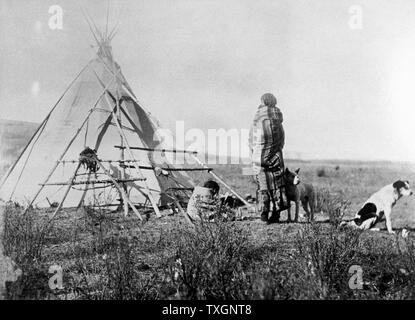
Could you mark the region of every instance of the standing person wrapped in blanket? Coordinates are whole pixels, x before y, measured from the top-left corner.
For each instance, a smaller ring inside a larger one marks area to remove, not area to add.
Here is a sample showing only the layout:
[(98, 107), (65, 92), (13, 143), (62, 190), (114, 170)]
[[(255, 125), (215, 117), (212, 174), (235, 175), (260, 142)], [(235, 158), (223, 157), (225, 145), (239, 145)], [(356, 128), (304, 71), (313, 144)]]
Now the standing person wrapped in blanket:
[[(283, 119), (282, 113), (278, 107), (276, 107), (277, 101), (274, 95), (270, 93), (266, 93), (261, 98), (261, 104), (258, 108), (256, 113), (250, 130), (249, 139), (253, 169), (258, 185), (258, 192), (257, 196), (258, 202), (258, 210), (261, 215), (261, 220), (270, 223), (279, 222), (280, 212), (287, 209), (287, 202), (283, 185), (284, 164), (282, 151), (285, 141), (285, 133), (282, 125)], [(270, 218), (269, 215), (271, 207), (272, 202), (272, 214)]]

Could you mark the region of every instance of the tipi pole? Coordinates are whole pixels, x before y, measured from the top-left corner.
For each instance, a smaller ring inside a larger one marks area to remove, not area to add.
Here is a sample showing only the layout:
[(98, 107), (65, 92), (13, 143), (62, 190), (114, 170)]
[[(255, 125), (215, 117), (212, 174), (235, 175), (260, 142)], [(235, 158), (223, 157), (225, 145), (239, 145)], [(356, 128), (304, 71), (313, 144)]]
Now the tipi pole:
[[(96, 41), (98, 46), (99, 46), (101, 42), (104, 42), (104, 39), (102, 34), (97, 27), (94, 21), (89, 15), (88, 11), (82, 9), (83, 14), (85, 19), (86, 19), (92, 33)], [(95, 29), (95, 31), (93, 31), (91, 24), (92, 23)], [(100, 37), (100, 41), (98, 40), (96, 36), (98, 36)], [(89, 21), (90, 19), (91, 21), (91, 22)]]
[[(114, 76), (115, 79), (117, 84), (116, 97), (117, 116), (120, 126), (122, 126), (121, 117), (121, 113), (119, 100), (118, 83), (118, 79)], [(126, 174), (126, 167), (123, 166), (121, 169), (121, 179), (125, 180)], [(123, 203), (125, 216), (129, 215), (128, 214), (128, 205), (124, 200)], [(125, 158), (125, 154), (124, 149), (120, 149), (120, 158), (123, 162)], [(120, 142), (123, 147), (124, 145), (124, 140), (122, 135), (120, 133)], [(125, 183), (122, 183), (122, 187), (126, 193), (128, 192), (127, 187)], [(115, 65), (113, 62), (113, 66), (115, 69)], [(107, 22), (107, 27), (108, 25), (108, 20)]]
[[(107, 65), (105, 61), (101, 58), (100, 59), (102, 63), (103, 63), (107, 70), (117, 77), (121, 84), (124, 88), (129, 94), (135, 102), (138, 105), (147, 113), (152, 124), (153, 124), (154, 127), (155, 125), (151, 116), (150, 116), (148, 111), (144, 109), (144, 107), (139, 103), (137, 99), (127, 84), (120, 79), (115, 74)], [(233, 194), (241, 200), (246, 206), (250, 207), (251, 205), (242, 197), (235, 191), (222, 179), (212, 171), (208, 172), (222, 184)], [(194, 154), (190, 154), (201, 166), (206, 167), (204, 163), (199, 160)]]
[[(122, 135), (128, 152), (132, 160), (136, 160), (130, 148), (130, 146), (124, 132), (121, 127), (115, 114), (111, 107), (111, 103), (107, 95), (105, 95), (105, 98), (107, 102), (107, 106), (112, 115), (114, 121), (120, 134)], [(147, 197), (148, 197), (155, 211), (157, 217), (161, 217), (161, 214), (157, 205), (153, 197), (146, 181), (144, 181), (144, 186), (147, 193)], [(142, 177), (144, 177), (144, 176), (139, 167), (137, 164), (137, 160), (133, 162), (135, 168), (136, 168), (138, 174)], [(100, 82), (102, 86), (103, 84), (101, 80), (98, 76), (94, 70), (94, 74)], [(113, 79), (117, 78), (115, 74)]]
[[(137, 147), (131, 147), (132, 150), (138, 150), (155, 152), (168, 153), (179, 153), (192, 154), (196, 155), (198, 153), (195, 151), (184, 150), (176, 149), (165, 149), (155, 148)], [(125, 147), (116, 145), (113, 147), (120, 149), (125, 149)]]
[(164, 193), (166, 196), (172, 199), (179, 209), (181, 213), (182, 213), (186, 220), (190, 225), (194, 226), (194, 224), (192, 220), (188, 214), (186, 210), (184, 210), (180, 203), (180, 201), (175, 197), (174, 196), (167, 193)]
[[(111, 180), (114, 185), (118, 190), (123, 198), (124, 202), (129, 204), (132, 209), (137, 216), (138, 216), (140, 220), (143, 220), (142, 216), (140, 214), (131, 201), (128, 196), (123, 189), (111, 175), (107, 170), (101, 163), (97, 158), (96, 160), (97, 162), (100, 167), (106, 174)], [(128, 207), (127, 209), (127, 214), (128, 212)]]
[(119, 77), (119, 72), (114, 72), (107, 64), (102, 57), (98, 56), (98, 59), (102, 62), (104, 66), (111, 74), (115, 76), (122, 86), (127, 92), (137, 105), (144, 110), (147, 114), (153, 126), (157, 127), (158, 125), (155, 124), (153, 119), (149, 111), (140, 103), (130, 87), (128, 83)]
[[(154, 128), (157, 128), (158, 126), (155, 122), (153, 118), (146, 108), (141, 105), (143, 104), (140, 103), (135, 95), (130, 88), (127, 82), (126, 81), (124, 82), (119, 76), (119, 72), (114, 72), (107, 64), (104, 60), (104, 59), (98, 56), (98, 57), (103, 64), (107, 71), (111, 73), (120, 82), (122, 86), (127, 92), (133, 100), (147, 115), (150, 122)], [(97, 75), (98, 79), (100, 78)]]
[[(243, 202), (246, 206), (250, 207), (251, 205), (242, 197), (235, 191), (221, 178), (212, 171), (209, 171), (210, 174), (217, 180), (222, 184), (232, 193)], [(205, 168), (207, 168), (207, 166), (199, 159), (194, 155), (191, 155), (192, 157), (197, 163)]]
[[(83, 68), (81, 70), (68, 86), (52, 108), (48, 114), (39, 126), (26, 145), (15, 162), (14, 163), (8, 170), (6, 174), (1, 181), (0, 186), (0, 190), (8, 178), (23, 155), (26, 150), (32, 142), (35, 137), (39, 132), (46, 124), (52, 113), (63, 98), (72, 86), (74, 83), (81, 75), (88, 66), (89, 66), (90, 62), (88, 62), (88, 64)], [(29, 156), (27, 157), (30, 157), (30, 153)], [(24, 167), (22, 170), (23, 171)]]
[(194, 226), (194, 222), (193, 221), (190, 217), (186, 210), (184, 210), (184, 209), (181, 205), (179, 200), (176, 199), (178, 198), (172, 197), (179, 209), (182, 213), (188, 223), (192, 226)]
[(108, 0), (107, 3), (107, 11), (106, 24), (105, 37), (107, 40), (108, 36), (108, 32), (109, 16), (109, 7), (110, 3), (108, 2), (111, 0)]
[(94, 105), (89, 111), (85, 119), (81, 125), (77, 130), (75, 134), (63, 152), (60, 156), (58, 160), (48, 175), (43, 184), (33, 198), (24, 212), (24, 214), (26, 213), (28, 209), (32, 206), (34, 202), (39, 195), (43, 189), (45, 184), (49, 181), (50, 178), (53, 174), (70, 147), (77, 137), (86, 123), (99, 102), (109, 86), (112, 82), (112, 79), (104, 89), (97, 100)]
[(28, 150), (28, 155), (25, 160), (22, 166), (22, 168), (17, 179), (15, 184), (14, 185), (11, 193), (9, 198), (10, 200), (12, 199), (18, 185), (23, 174), (27, 164), (29, 160), (34, 147), (39, 139), (39, 138), (43, 132), (44, 129), (47, 123), (48, 122), (45, 122), (41, 125), (43, 126), (32, 145), (29, 151)]
[(140, 103), (135, 95), (130, 88), (127, 82), (122, 79), (119, 78), (119, 72), (115, 73), (107, 64), (102, 58), (98, 56), (98, 57), (103, 64), (106, 69), (113, 75), (114, 75), (121, 84), (122, 86), (127, 92), (136, 104), (147, 113), (147, 115), (151, 123), (154, 127), (155, 127), (159, 126), (155, 124), (153, 119), (151, 115), (147, 109)]
[[(81, 207), (84, 202), (88, 188), (86, 187), (82, 195), (78, 205), (77, 208), (77, 210)], [(91, 177), (91, 171), (89, 171), (87, 177), (87, 182), (89, 182)]]
[[(125, 144), (130, 157), (134, 160), (133, 164), (138, 173), (141, 177), (145, 177), (144, 176), (141, 170), (137, 164), (137, 162), (131, 150), (127, 139), (124, 132), (120, 126), (115, 115), (113, 111), (111, 111), (113, 116), (114, 122), (116, 123), (118, 130), (122, 135), (124, 139)], [(147, 181), (144, 181), (144, 186), (147, 193), (147, 195), (155, 211), (157, 217), (161, 217), (161, 214), (157, 205), (157, 204), (154, 199), (149, 188)], [(111, 110), (110, 103), (110, 102), (107, 95), (105, 95), (108, 105), (109, 110)]]
[[(128, 214), (128, 204), (126, 201), (122, 201), (123, 203), (121, 204), (123, 204), (125, 216), (129, 215)], [(121, 122), (121, 117), (119, 108), (118, 95), (117, 97), (117, 115), (119, 122), (120, 124)], [(122, 166), (121, 171), (121, 179), (123, 179), (124, 180), (126, 176), (126, 167), (124, 166)], [(120, 152), (121, 161), (124, 161), (125, 159), (124, 149), (121, 149)], [(125, 192), (127, 192), (127, 188), (125, 183), (122, 183), (122, 187)], [(120, 134), (121, 145), (124, 146), (124, 140), (122, 135)]]
[(179, 209), (182, 213), (186, 220), (190, 225), (194, 226), (194, 224), (187, 212), (187, 211), (184, 210), (180, 203), (177, 199), (175, 199), (176, 205), (177, 205)]
[(62, 199), (58, 206), (50, 218), (51, 219), (53, 219), (60, 209), (62, 208), (63, 204), (67, 197), (76, 177), (78, 171), (81, 165), (81, 164), (79, 161), (78, 164), (71, 178), (70, 178), (68, 186)]

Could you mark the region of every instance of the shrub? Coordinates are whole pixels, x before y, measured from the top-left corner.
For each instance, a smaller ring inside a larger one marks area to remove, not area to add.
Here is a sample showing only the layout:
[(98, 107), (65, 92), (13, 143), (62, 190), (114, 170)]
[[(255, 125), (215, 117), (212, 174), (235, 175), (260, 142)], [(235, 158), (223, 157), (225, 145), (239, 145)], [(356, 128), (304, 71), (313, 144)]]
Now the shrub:
[(283, 300), (292, 299), (304, 299), (311, 296), (307, 292), (307, 283), (304, 283), (302, 275), (303, 270), (298, 267), (298, 252), (294, 252), (287, 242), (281, 237), (278, 239), (268, 239), (267, 244), (257, 248), (262, 254), (256, 257), (252, 260), (246, 272), (247, 276), (247, 287), (246, 295), (248, 299), (279, 299)]
[(84, 210), (85, 215), (84, 217), (87, 230), (92, 236), (93, 244), (92, 242), (93, 249), (98, 253), (103, 253), (104, 243), (105, 237), (107, 233), (111, 226), (111, 221), (106, 210), (101, 209), (95, 210), (89, 207), (85, 207)]
[(246, 283), (244, 275), (248, 249), (246, 232), (232, 223), (217, 222), (203, 222), (196, 224), (194, 228), (188, 227), (183, 227), (174, 231), (166, 240), (174, 244), (175, 248), (173, 255), (169, 257), (164, 267), (167, 283), (173, 284), (177, 292), (176, 297), (182, 299), (240, 299), (244, 297), (244, 287)]
[(399, 274), (405, 278), (405, 280), (401, 287), (402, 295), (407, 299), (415, 299), (415, 243), (413, 239), (408, 238), (402, 241), (397, 240), (397, 246), (399, 258), (401, 262), (401, 266), (399, 269)]
[(315, 194), (315, 212), (322, 212), (328, 215), (330, 223), (336, 226), (340, 223), (346, 211), (350, 205), (350, 201), (343, 198), (342, 195), (335, 195), (331, 193), (325, 188), (319, 188), (321, 189), (316, 189)]
[(311, 297), (320, 299), (337, 298), (344, 298), (344, 294), (347, 293), (348, 273), (349, 267), (356, 262), (357, 254), (359, 243), (360, 232), (351, 230), (341, 232), (332, 225), (324, 226), (320, 224), (313, 223), (304, 226), (297, 236), (295, 242), (295, 246), (297, 253), (293, 262), (300, 273), (303, 280), (302, 288), (314, 288), (310, 293)]
[[(274, 225), (258, 238), (252, 239), (248, 232), (255, 224), (228, 221), (228, 212), (220, 211), (221, 215), (215, 215), (215, 222), (202, 222), (192, 227), (176, 219), (166, 217), (161, 224), (151, 219), (142, 230), (131, 220), (126, 228), (117, 228), (110, 215), (104, 216), (100, 211), (87, 213), (84, 219), (78, 219), (80, 225), (63, 219), (50, 223), (42, 212), (29, 211), (26, 216), (20, 215), (20, 209), (12, 206), (6, 210), (4, 243), (6, 251), (16, 262), (23, 272), (23, 276), (9, 287), (8, 299), (48, 299), (52, 293), (48, 286), (48, 269), (53, 260), (64, 267), (64, 289), (57, 298), (83, 299), (182, 299), (415, 299), (415, 245), (413, 239), (397, 237), (395, 242), (390, 236), (337, 228), (337, 223), (349, 204), (341, 196), (332, 194), (326, 189), (317, 189), (316, 194), (316, 206), (328, 214), (332, 224), (314, 223), (303, 225), (296, 235), (293, 231), (297, 226)], [(362, 290), (351, 290), (348, 285), (350, 277), (349, 269), (352, 264), (362, 266), (364, 285)], [(159, 226), (161, 230), (155, 230), (154, 226)]]
[(246, 272), (246, 284), (247, 288), (246, 293), (246, 298), (251, 299), (271, 300), (274, 299), (289, 299), (293, 297), (295, 288), (292, 284), (295, 280), (296, 275), (292, 270), (289, 263), (278, 254), (274, 254), (263, 257), (260, 261), (256, 261), (249, 266)]
[(315, 212), (324, 212), (327, 210), (328, 204), (330, 197), (330, 193), (328, 189), (324, 188), (316, 188), (315, 191)]
[(42, 255), (47, 239), (50, 234), (53, 227), (53, 224), (46, 215), (39, 215), (39, 213), (33, 210), (26, 211), (26, 214), (22, 214), (20, 208), (15, 208), (10, 205), (5, 209), (3, 242), (5, 254), (10, 257), (19, 265), (23, 265), (35, 261), (39, 261), (42, 259)]
[(8, 295), (8, 299), (30, 299), (34, 298), (45, 297), (49, 291), (48, 284), (48, 276), (43, 254), (47, 241), (50, 236), (54, 226), (46, 215), (42, 215), (38, 212), (34, 210), (28, 210), (26, 214), (22, 214), (22, 208), (12, 205), (7, 205), (4, 214), (4, 231), (3, 238), (4, 254), (10, 257), (22, 271), (22, 275), (13, 285), (9, 286)]
[(75, 260), (74, 273), (81, 276), (76, 278), (72, 278), (72, 285), (79, 298), (83, 299), (104, 300), (133, 300), (154, 299), (158, 299), (158, 288), (155, 283), (158, 277), (156, 273), (145, 274), (143, 271), (151, 267), (143, 268), (143, 264), (139, 259), (139, 248), (136, 243), (129, 238), (125, 237), (114, 237), (105, 241), (106, 242), (102, 249), (106, 253), (93, 256), (86, 250), (75, 250)]
[(108, 255), (108, 256), (105, 260), (105, 273), (107, 280), (107, 284), (106, 285), (109, 289), (104, 297), (106, 299), (126, 300), (127, 299), (139, 300), (148, 299), (155, 299), (158, 295), (154, 281), (157, 277), (155, 273), (151, 274), (148, 278), (142, 273), (142, 265), (138, 259), (135, 244), (126, 238), (120, 238), (116, 240), (116, 244)]
[(328, 177), (328, 176), (325, 169), (324, 168), (320, 168), (318, 169), (317, 170), (317, 177)]

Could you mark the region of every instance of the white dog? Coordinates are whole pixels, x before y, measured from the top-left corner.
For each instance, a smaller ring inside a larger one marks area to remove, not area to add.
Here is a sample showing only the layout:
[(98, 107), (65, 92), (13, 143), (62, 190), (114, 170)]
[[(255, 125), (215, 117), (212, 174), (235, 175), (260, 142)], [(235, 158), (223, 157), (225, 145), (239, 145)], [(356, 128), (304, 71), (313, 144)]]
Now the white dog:
[(391, 213), (393, 207), (402, 196), (409, 196), (413, 194), (408, 181), (399, 180), (391, 184), (387, 185), (372, 195), (363, 205), (352, 221), (344, 222), (340, 225), (346, 225), (363, 230), (379, 231), (379, 228), (372, 228), (380, 221), (386, 220), (386, 225), (388, 232), (392, 234), (395, 233), (392, 228)]

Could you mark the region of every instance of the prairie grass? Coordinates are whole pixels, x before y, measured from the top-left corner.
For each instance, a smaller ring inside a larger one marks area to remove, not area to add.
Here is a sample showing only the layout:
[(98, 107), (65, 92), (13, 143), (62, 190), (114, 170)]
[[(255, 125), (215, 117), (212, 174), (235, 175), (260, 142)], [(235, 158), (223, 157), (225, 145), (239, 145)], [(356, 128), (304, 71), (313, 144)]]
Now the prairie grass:
[[(289, 167), (301, 167), (301, 180), (314, 184), (316, 192), (316, 223), (287, 223), (264, 225), (254, 216), (244, 221), (217, 221), (190, 227), (180, 215), (166, 215), (160, 219), (152, 217), (143, 225), (137, 219), (110, 212), (81, 210), (66, 210), (50, 223), (46, 214), (51, 210), (29, 210), (26, 215), (21, 215), (22, 208), (11, 204), (6, 209), (3, 243), (6, 254), (14, 260), (23, 274), (17, 282), (8, 285), (8, 299), (132, 299), (136, 300), (145, 299), (415, 299), (415, 247), (413, 233), (415, 222), (411, 214), (415, 200), (410, 198), (400, 200), (394, 209), (394, 227), (397, 231), (396, 237), (384, 233), (356, 232), (336, 228), (340, 219), (352, 216), (361, 203), (373, 192), (398, 177), (407, 177), (410, 181), (415, 180), (415, 174), (410, 174), (405, 166), (371, 165), (363, 163), (342, 163), (337, 170), (338, 163), (290, 162)], [(242, 193), (256, 193), (252, 177), (240, 175), (241, 166), (233, 165), (216, 168), (230, 185)], [(51, 290), (48, 284), (50, 278), (49, 267), (55, 264), (63, 267), (63, 290)], [(351, 265), (363, 268), (362, 289), (352, 289), (349, 285)], [(411, 231), (407, 239), (402, 238), (399, 231), (403, 226)], [(318, 168), (324, 168), (327, 175), (322, 179), (317, 173)]]

